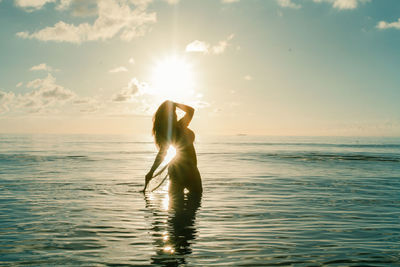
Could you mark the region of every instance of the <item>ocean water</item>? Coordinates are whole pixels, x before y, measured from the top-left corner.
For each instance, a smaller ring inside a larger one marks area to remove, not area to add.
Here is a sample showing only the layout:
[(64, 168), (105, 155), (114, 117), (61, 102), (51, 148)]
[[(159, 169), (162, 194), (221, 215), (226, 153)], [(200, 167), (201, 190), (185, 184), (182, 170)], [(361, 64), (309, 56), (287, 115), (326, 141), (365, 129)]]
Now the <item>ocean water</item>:
[(204, 193), (200, 202), (187, 199), (176, 202), (169, 200), (165, 185), (155, 192), (144, 195), (138, 191), (143, 188), (144, 176), (153, 162), (156, 149), (149, 136), (45, 135), (0, 135), (0, 265), (66, 266), (124, 266), (129, 265), (150, 266), (321, 266), (400, 266), (400, 138), (261, 137), (243, 136), (197, 137), (196, 144), (200, 171), (203, 179)]

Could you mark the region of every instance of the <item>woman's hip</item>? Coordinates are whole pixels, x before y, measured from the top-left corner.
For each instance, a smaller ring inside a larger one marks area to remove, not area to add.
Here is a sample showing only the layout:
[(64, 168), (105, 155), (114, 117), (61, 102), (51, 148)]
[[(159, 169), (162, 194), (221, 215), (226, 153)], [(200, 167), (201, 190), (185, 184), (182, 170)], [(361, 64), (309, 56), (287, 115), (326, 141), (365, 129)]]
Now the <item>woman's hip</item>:
[(171, 181), (183, 184), (194, 183), (199, 182), (199, 180), (201, 184), (201, 177), (198, 169), (197, 166), (191, 166), (180, 164), (176, 164), (169, 166), (168, 171)]

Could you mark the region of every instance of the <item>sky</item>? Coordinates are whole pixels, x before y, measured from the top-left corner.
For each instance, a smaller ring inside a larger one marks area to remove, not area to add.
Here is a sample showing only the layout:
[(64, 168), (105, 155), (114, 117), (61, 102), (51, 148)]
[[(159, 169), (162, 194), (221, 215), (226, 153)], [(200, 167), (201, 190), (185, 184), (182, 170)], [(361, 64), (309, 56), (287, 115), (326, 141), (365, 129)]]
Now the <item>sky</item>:
[(400, 136), (400, 0), (141, 0), (0, 0), (0, 133), (63, 133), (114, 134), (149, 134), (152, 126), (152, 115), (160, 103), (167, 99), (193, 105), (197, 111), (190, 127), (200, 134), (216, 134), (348, 136)]

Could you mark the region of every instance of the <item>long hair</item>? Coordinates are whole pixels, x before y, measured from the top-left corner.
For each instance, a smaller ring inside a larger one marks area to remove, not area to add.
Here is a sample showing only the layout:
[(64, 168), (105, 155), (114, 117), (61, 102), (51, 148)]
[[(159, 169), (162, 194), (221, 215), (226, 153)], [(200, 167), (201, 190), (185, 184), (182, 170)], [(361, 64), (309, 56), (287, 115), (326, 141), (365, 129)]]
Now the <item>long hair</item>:
[(160, 150), (160, 148), (169, 144), (175, 139), (176, 131), (176, 123), (177, 121), (176, 108), (172, 101), (164, 101), (159, 107), (153, 117), (153, 126), (152, 133), (154, 137), (156, 145)]

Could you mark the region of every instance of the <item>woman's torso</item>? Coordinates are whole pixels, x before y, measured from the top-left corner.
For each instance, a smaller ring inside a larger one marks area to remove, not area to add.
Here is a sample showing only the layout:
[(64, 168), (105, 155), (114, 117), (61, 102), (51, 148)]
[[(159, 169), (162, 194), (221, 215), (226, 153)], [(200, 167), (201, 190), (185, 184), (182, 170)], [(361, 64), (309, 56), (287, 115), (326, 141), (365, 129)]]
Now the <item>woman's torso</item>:
[[(196, 192), (202, 192), (201, 179), (200, 174), (197, 167), (197, 161), (195, 149), (193, 144), (195, 137), (194, 132), (186, 127), (178, 130), (175, 140), (174, 145), (176, 148), (176, 155), (169, 165), (168, 171), (170, 175), (171, 182), (174, 184), (174, 189), (178, 183), (179, 184), (187, 188), (191, 191)], [(177, 187), (178, 189), (181, 187)]]
[(176, 138), (174, 144), (176, 151), (176, 155), (173, 161), (174, 164), (183, 164), (192, 165), (193, 167), (197, 166), (197, 159), (195, 149), (193, 143), (195, 139), (195, 135), (193, 131), (186, 127), (184, 128), (178, 128), (177, 131)]

